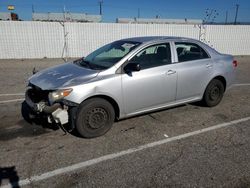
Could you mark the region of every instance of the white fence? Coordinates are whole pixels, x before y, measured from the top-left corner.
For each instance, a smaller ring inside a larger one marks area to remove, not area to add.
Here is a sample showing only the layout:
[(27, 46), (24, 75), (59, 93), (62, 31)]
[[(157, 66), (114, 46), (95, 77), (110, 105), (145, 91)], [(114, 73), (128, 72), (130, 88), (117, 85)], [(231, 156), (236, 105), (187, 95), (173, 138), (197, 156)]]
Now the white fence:
[(210, 25), (204, 26), (200, 29), (198, 25), (150, 24), (128, 24), (106, 23), (65, 23), (65, 26), (57, 22), (36, 22), (26, 21), (22, 22), (8, 21), (0, 21), (0, 59), (40, 58), (82, 57), (86, 55), (93, 50), (107, 43), (115, 40), (129, 37), (140, 36), (160, 35), (167, 36), (180, 36), (198, 39), (200, 35), (202, 41), (204, 41), (222, 53), (227, 53), (235, 55), (250, 55), (250, 26), (216, 25)]

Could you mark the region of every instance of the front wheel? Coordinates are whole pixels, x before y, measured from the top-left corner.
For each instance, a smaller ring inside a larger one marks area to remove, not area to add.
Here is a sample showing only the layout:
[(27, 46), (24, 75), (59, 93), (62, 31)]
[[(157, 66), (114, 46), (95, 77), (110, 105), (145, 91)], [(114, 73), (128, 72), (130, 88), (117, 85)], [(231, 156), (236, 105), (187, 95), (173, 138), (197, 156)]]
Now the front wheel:
[(222, 100), (225, 89), (223, 84), (220, 80), (214, 79), (208, 85), (206, 89), (203, 97), (203, 101), (205, 105), (211, 107), (215, 106), (220, 103), (221, 99)]
[(93, 98), (83, 102), (80, 106), (77, 114), (76, 123), (76, 128), (79, 134), (84, 137), (87, 138), (92, 138), (100, 136), (105, 134), (111, 128), (115, 118), (115, 114), (113, 106), (106, 100), (101, 98)]

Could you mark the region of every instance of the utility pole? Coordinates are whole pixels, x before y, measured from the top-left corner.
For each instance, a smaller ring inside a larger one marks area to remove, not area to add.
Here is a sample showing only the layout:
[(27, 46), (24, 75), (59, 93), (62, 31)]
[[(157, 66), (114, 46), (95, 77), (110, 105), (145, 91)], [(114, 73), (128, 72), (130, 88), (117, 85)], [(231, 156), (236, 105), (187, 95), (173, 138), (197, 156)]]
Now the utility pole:
[(140, 18), (140, 8), (138, 8), (138, 13), (137, 18)]
[(32, 3), (32, 22), (34, 19), (33, 15), (35, 11), (34, 10), (34, 5)]
[(32, 13), (36, 12), (34, 10), (34, 5), (32, 3)]
[(64, 4), (63, 11), (64, 23), (66, 20), (66, 15), (65, 17), (66, 9), (65, 5)]
[(103, 0), (100, 0), (99, 3), (99, 14), (102, 15), (102, 10)]
[(237, 18), (238, 14), (239, 4), (236, 4), (236, 11), (234, 25), (238, 24), (237, 23)]
[(227, 24), (228, 20), (228, 11), (226, 11), (226, 13), (225, 24)]

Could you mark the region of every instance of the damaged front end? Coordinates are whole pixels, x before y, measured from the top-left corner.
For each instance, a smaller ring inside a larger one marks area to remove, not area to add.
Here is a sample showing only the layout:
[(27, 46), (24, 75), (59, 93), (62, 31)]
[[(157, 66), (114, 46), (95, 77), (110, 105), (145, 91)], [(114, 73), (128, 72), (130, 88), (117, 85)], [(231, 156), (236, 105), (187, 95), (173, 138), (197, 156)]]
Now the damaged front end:
[(41, 116), (47, 118), (47, 122), (50, 123), (55, 123), (61, 125), (67, 124), (69, 121), (72, 129), (74, 128), (74, 122), (73, 117), (74, 119), (77, 106), (77, 104), (71, 102), (63, 99), (64, 97), (68, 95), (71, 91), (70, 89), (64, 90), (53, 91), (51, 90), (43, 90), (35, 85), (29, 84), (25, 94), (25, 101), (27, 104), (31, 109), (33, 111), (33, 115)]

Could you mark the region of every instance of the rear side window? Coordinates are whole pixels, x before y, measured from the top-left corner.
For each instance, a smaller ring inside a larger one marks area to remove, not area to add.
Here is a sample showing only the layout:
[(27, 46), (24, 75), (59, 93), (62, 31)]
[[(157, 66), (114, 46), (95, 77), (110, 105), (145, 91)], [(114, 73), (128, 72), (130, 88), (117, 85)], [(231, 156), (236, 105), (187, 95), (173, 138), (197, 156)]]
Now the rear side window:
[(196, 60), (209, 58), (209, 56), (204, 49), (202, 49), (199, 45), (192, 43), (188, 43), (178, 42), (176, 43), (175, 44), (177, 53), (179, 62), (182, 62)]

